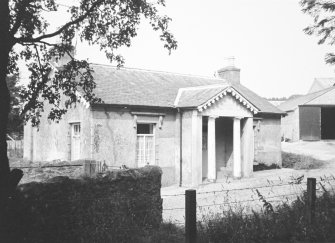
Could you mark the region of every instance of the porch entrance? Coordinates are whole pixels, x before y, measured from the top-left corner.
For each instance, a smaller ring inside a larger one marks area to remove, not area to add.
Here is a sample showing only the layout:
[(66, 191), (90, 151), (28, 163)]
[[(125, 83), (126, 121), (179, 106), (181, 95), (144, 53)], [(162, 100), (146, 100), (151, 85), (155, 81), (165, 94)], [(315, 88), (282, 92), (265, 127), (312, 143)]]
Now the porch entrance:
[[(232, 176), (233, 162), (233, 118), (227, 117), (220, 117), (215, 120), (215, 146), (216, 168), (216, 176), (218, 180), (227, 176)], [(203, 117), (203, 142), (202, 159), (203, 157), (202, 164), (203, 180), (208, 179), (208, 117)]]
[(253, 150), (253, 132), (252, 128), (253, 122), (252, 118), (220, 117), (215, 118), (214, 117), (202, 117), (202, 179), (212, 181), (218, 179), (223, 179), (227, 177), (236, 177), (247, 176), (252, 172)]

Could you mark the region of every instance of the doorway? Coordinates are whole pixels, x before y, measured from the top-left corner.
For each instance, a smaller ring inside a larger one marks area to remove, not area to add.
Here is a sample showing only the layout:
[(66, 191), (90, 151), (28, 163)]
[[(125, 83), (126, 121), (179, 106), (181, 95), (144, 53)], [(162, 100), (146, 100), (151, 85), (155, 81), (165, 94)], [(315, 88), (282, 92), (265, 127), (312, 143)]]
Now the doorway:
[(321, 139), (335, 139), (335, 107), (322, 107), (321, 110)]
[[(215, 145), (216, 167), (216, 175), (217, 179), (221, 179), (232, 175), (233, 159), (233, 118), (229, 117), (219, 117), (215, 119)], [(202, 179), (205, 180), (208, 178), (208, 117), (204, 116), (202, 122)]]

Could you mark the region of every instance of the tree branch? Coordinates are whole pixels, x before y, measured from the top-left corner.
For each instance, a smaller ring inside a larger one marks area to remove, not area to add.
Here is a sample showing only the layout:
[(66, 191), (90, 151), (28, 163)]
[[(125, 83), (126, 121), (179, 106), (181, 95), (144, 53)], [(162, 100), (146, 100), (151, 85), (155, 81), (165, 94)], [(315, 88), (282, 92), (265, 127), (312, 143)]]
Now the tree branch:
[[(27, 0), (23, 2), (22, 5), (18, 5), (22, 7), (19, 7), (17, 13), (17, 17), (16, 21), (13, 26), (11, 30), (10, 31), (10, 37), (11, 35), (14, 39), (14, 36), (20, 27), (24, 16), (24, 12), (25, 8), (34, 0)], [(17, 5), (20, 3), (15, 4)]]
[(35, 38), (27, 37), (15, 38), (15, 43), (26, 42), (39, 42), (44, 39), (50, 38), (56, 36), (60, 34), (65, 30), (71, 26), (79, 23), (82, 21), (92, 13), (96, 7), (97, 7), (104, 2), (104, 0), (100, 0), (95, 2), (94, 2), (90, 8), (88, 9), (86, 13), (80, 16), (76, 19), (67, 23), (61, 27), (61, 28), (56, 31), (55, 32), (43, 35), (40, 36)]
[(41, 77), (41, 82), (36, 84), (38, 85), (37, 86), (35, 91), (32, 97), (24, 107), (20, 114), (20, 115), (22, 118), (29, 109), (30, 109), (32, 104), (37, 100), (39, 92), (43, 87), (44, 83), (48, 80), (47, 75), (48, 77), (48, 74), (45, 76), (44, 77), (43, 70), (39, 54), (38, 49), (36, 45), (36, 44), (34, 45), (37, 56), (38, 61), (40, 69)]
[(34, 45), (34, 46), (38, 43), (43, 44), (49, 46), (56, 46), (59, 44), (54, 44), (43, 41), (38, 41), (36, 42), (24, 42), (20, 44), (23, 45), (31, 45), (29, 46)]

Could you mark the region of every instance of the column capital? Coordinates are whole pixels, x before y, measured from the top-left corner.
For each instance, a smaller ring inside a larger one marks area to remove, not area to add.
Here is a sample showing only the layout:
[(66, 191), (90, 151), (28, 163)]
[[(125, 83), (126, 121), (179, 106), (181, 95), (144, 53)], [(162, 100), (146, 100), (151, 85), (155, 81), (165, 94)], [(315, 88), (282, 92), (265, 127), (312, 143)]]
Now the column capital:
[(220, 116), (211, 115), (209, 116), (207, 117), (209, 118), (216, 119)]
[(243, 119), (243, 117), (233, 117), (234, 120), (239, 120)]

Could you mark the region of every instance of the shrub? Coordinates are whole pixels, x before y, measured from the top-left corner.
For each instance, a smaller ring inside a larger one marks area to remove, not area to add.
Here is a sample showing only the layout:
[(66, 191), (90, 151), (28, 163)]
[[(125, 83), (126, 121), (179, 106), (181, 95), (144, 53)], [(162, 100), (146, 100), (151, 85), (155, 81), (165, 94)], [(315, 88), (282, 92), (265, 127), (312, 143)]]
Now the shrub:
[(0, 229), (10, 234), (10, 238), (14, 242), (130, 242), (140, 242), (143, 237), (150, 232), (158, 229), (162, 220), (162, 201), (160, 194), (161, 169), (148, 166), (141, 169), (123, 170), (101, 174), (94, 178), (70, 179), (66, 177), (56, 177), (44, 183), (35, 182), (21, 185), (8, 206), (7, 214), (7, 229)]
[(145, 242), (160, 243), (183, 243), (185, 242), (184, 233), (184, 229), (175, 225), (172, 223), (162, 223), (161, 227), (157, 230), (152, 232), (150, 236), (147, 238)]
[(297, 154), (285, 152), (282, 152), (282, 167), (285, 168), (291, 168), (299, 170), (305, 170), (322, 168), (324, 166), (326, 162), (321, 160), (316, 159), (310, 156)]
[(253, 165), (253, 171), (271, 170), (272, 169), (281, 169), (279, 168), (281, 167), (276, 164), (267, 165), (263, 163), (259, 163), (258, 165)]

